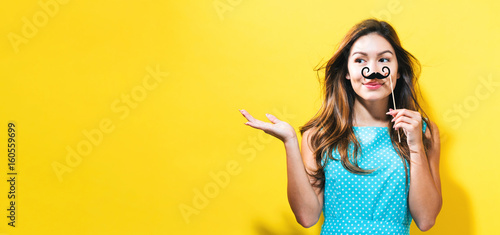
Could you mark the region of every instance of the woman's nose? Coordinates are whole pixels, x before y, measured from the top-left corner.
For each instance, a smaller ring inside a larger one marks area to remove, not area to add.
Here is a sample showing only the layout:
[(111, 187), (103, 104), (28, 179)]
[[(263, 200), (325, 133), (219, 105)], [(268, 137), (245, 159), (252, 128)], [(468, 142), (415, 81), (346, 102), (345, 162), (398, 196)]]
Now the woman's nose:
[(370, 73), (370, 74), (374, 72), (376, 72), (383, 73), (380, 70), (380, 69), (376, 62), (370, 62), (368, 65), (368, 66)]

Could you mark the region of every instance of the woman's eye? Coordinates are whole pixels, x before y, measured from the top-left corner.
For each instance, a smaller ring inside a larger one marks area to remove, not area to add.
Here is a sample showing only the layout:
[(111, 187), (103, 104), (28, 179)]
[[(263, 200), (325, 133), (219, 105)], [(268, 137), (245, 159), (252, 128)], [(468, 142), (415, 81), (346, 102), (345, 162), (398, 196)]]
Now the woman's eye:
[(382, 62), (388, 62), (390, 61), (386, 58), (383, 58), (378, 61)]
[(366, 60), (362, 59), (355, 59), (355, 62), (358, 63), (362, 63)]

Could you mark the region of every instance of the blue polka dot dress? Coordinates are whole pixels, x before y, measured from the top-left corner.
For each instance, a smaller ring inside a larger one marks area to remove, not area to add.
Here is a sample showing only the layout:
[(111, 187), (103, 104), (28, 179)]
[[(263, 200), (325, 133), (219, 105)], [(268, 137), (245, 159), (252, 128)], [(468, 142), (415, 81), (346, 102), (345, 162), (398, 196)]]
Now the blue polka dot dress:
[[(339, 234), (409, 234), (409, 229), (412, 219), (408, 206), (408, 188), (406, 182), (404, 166), (402, 161), (392, 146), (390, 136), (388, 131), (389, 127), (353, 127), (355, 135), (360, 143), (361, 148), (358, 163), (362, 169), (376, 169), (373, 173), (365, 175), (351, 173), (344, 168), (340, 161), (328, 159), (324, 168), (325, 180), (323, 213), (325, 218), (320, 235)], [(334, 151), (332, 156), (336, 159), (340, 159), (338, 152)], [(425, 131), (426, 123), (422, 122)]]

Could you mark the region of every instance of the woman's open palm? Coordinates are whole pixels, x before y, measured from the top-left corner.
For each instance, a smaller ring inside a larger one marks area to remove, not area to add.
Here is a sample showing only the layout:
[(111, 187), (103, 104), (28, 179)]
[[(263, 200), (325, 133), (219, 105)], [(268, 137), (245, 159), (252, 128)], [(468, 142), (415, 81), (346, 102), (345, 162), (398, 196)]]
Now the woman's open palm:
[(296, 134), (294, 128), (289, 124), (276, 118), (276, 117), (270, 114), (266, 114), (267, 118), (272, 122), (270, 123), (266, 122), (256, 119), (245, 110), (239, 110), (243, 116), (248, 120), (245, 124), (254, 128), (262, 130), (266, 133), (271, 135), (279, 139), (284, 142), (296, 138)]

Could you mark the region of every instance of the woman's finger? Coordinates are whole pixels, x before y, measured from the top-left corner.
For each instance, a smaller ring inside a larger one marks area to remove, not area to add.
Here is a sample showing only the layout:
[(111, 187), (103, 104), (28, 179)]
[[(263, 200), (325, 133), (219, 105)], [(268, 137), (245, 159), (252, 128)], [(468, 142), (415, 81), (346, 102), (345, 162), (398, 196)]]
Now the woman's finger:
[(416, 127), (419, 125), (419, 121), (407, 116), (399, 116), (401, 117), (397, 117), (392, 120), (395, 124), (402, 122), (404, 122)]
[(274, 116), (275, 115), (270, 114), (266, 114), (267, 118), (274, 124), (278, 123), (279, 122), (281, 121)]
[(414, 126), (410, 123), (402, 121), (400, 121), (396, 123), (393, 126), (393, 128), (397, 130), (401, 128), (403, 128), (407, 130), (411, 130), (413, 127)]
[(240, 111), (240, 112), (248, 121), (253, 122), (256, 120), (253, 116), (249, 114), (246, 110), (242, 109), (238, 111)]
[(247, 125), (257, 129), (264, 130), (264, 128), (262, 124), (257, 122), (249, 122), (251, 121), (245, 123), (245, 125)]
[(405, 109), (398, 109), (396, 110), (392, 110), (386, 113), (386, 114), (390, 115), (389, 114), (393, 116), (394, 120), (395, 119), (402, 116), (408, 116), (415, 119), (418, 119), (420, 115), (420, 113), (418, 112)]
[(390, 111), (385, 114), (387, 114), (393, 116), (393, 119), (398, 117), (402, 115), (403, 115), (403, 111), (406, 109), (398, 109), (394, 110), (390, 109)]
[(252, 126), (251, 127), (265, 131), (269, 129), (271, 124), (257, 119), (252, 116), (245, 110), (240, 110), (240, 111), (244, 117), (249, 121), (244, 124), (250, 126)]

